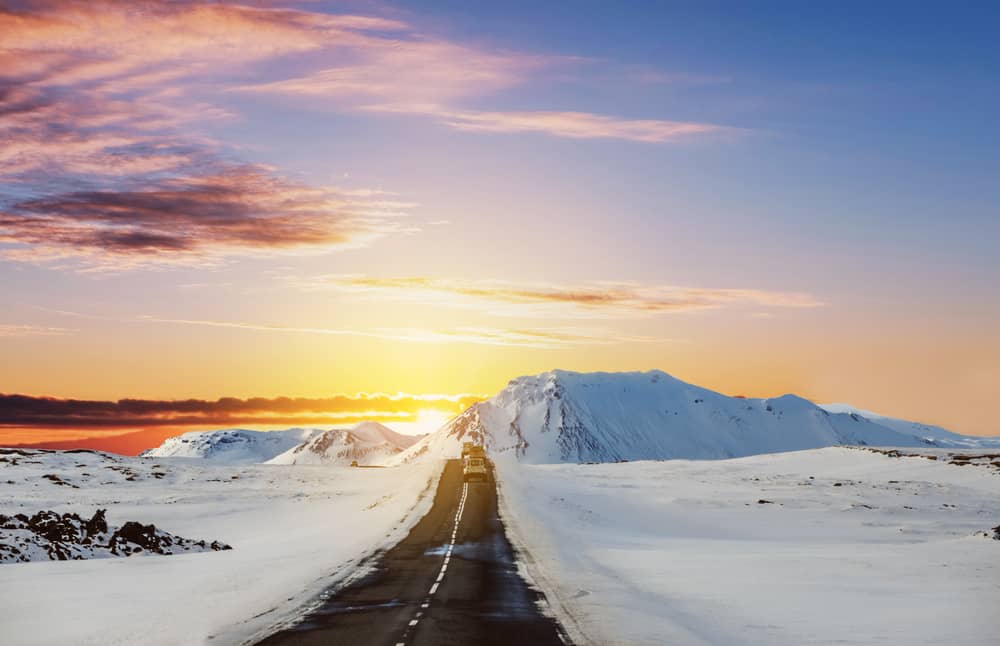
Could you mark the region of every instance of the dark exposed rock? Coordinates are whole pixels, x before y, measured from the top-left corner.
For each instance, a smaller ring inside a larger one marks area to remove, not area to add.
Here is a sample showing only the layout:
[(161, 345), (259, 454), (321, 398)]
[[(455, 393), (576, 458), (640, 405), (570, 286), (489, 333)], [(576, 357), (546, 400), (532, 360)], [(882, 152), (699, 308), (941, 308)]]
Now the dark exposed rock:
[(104, 533), (108, 532), (108, 527), (105, 515), (107, 510), (103, 509), (98, 509), (93, 516), (86, 524), (86, 529), (88, 536)]
[(157, 535), (155, 524), (143, 525), (137, 522), (130, 521), (123, 524), (112, 536), (108, 544), (112, 553), (136, 551), (135, 547), (155, 552), (162, 553), (161, 542), (167, 546), (172, 545), (169, 536), (162, 538)]
[(79, 488), (78, 486), (63, 480), (57, 475), (53, 474), (46, 474), (41, 477), (49, 480), (57, 485), (65, 486), (69, 486), (75, 488)]
[(0, 563), (39, 560), (75, 560), (107, 556), (129, 556), (142, 553), (169, 554), (188, 552), (230, 550), (230, 545), (217, 541), (207, 542), (203, 540), (196, 541), (173, 535), (158, 529), (152, 524), (145, 525), (131, 520), (118, 528), (108, 527), (105, 509), (98, 509), (88, 521), (73, 513), (60, 514), (47, 510), (39, 511), (30, 517), (24, 514), (12, 516), (0, 515)]

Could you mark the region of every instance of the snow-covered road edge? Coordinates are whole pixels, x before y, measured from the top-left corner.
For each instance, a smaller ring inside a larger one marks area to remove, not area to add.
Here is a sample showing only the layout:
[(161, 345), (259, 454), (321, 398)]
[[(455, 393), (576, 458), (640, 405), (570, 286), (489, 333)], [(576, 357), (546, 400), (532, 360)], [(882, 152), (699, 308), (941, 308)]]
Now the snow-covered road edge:
[[(529, 585), (544, 594), (546, 602), (545, 606), (540, 608), (543, 613), (556, 619), (572, 644), (576, 646), (598, 646), (597, 642), (589, 638), (581, 628), (578, 618), (568, 606), (564, 599), (565, 593), (558, 588), (556, 574), (545, 567), (544, 563), (541, 559), (535, 558), (528, 548), (529, 542), (526, 538), (529, 534), (535, 538), (529, 543), (538, 547), (540, 536), (538, 527), (529, 531), (515, 513), (506, 494), (503, 478), (496, 476), (496, 481), (499, 517), (505, 529), (507, 537), (514, 549), (516, 562), (519, 573)], [(500, 469), (496, 468), (494, 473), (499, 474)], [(514, 465), (506, 468), (518, 468)]]
[(332, 572), (318, 577), (302, 590), (301, 594), (293, 597), (269, 612), (252, 617), (228, 630), (212, 636), (212, 641), (221, 645), (236, 644), (246, 646), (257, 643), (269, 635), (293, 624), (325, 602), (329, 595), (347, 586), (370, 573), (379, 556), (403, 540), (420, 519), (429, 512), (443, 471), (443, 467), (433, 473), (419, 494), (415, 503), (381, 543), (372, 545), (371, 550), (343, 563)]

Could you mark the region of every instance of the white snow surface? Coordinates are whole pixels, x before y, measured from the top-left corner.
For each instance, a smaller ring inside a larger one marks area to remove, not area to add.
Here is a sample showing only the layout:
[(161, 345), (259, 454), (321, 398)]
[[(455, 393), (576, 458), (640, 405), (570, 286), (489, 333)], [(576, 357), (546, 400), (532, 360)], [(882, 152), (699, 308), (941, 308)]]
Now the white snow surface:
[(732, 397), (683, 382), (661, 371), (622, 373), (576, 373), (559, 370), (513, 380), (492, 399), (474, 405), (449, 423), (388, 462), (398, 464), (421, 459), (458, 456), (462, 441), (480, 442), (495, 456), (512, 452), (524, 463), (594, 462), (649, 459), (716, 459), (844, 445), (923, 447), (928, 445), (961, 446), (966, 438), (942, 431), (930, 440), (922, 425), (885, 424), (858, 414), (830, 412), (794, 394), (764, 400)]
[[(0, 565), (0, 644), (15, 646), (56, 645), (183, 645), (240, 643), (290, 616), (323, 589), (358, 571), (359, 561), (379, 548), (398, 542), (431, 505), (440, 465), (430, 463), (391, 469), (217, 464), (203, 460), (131, 458), (91, 452), (27, 452), (27, 457), (6, 453), (0, 465), (0, 514), (32, 513), (46, 509), (89, 517), (97, 508), (106, 508), (108, 522), (139, 521), (181, 536), (216, 539), (233, 545), (230, 551), (76, 561), (49, 561)], [(43, 475), (56, 474), (68, 485), (57, 485)]]
[(798, 646), (809, 644), (946, 644), (972, 646), (996, 644), (1000, 603), (1000, 541), (989, 537), (1000, 521), (1000, 470), (990, 466), (961, 466), (915, 457), (898, 458), (851, 448), (829, 448), (728, 460), (647, 462), (589, 465), (528, 465), (506, 456), (498, 460), (502, 511), (511, 539), (525, 551), (527, 569), (579, 642), (606, 645), (760, 644)]

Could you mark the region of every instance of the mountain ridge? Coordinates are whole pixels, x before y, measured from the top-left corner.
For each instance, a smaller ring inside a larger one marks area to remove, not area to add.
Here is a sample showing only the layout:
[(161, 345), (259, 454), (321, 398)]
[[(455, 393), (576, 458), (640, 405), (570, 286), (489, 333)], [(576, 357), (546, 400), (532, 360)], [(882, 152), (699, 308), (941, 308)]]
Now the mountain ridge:
[(939, 427), (886, 417), (844, 404), (818, 405), (793, 393), (770, 398), (731, 397), (681, 380), (659, 369), (643, 372), (580, 372), (556, 370), (516, 378), (490, 399), (474, 404), (433, 433), (421, 437), (402, 435), (377, 422), (363, 422), (350, 429), (292, 429), (266, 432), (235, 429), (183, 434), (143, 454), (154, 457), (202, 457), (223, 463), (328, 464), (400, 465), (417, 460), (457, 457), (465, 440), (480, 443), (493, 455), (509, 454), (528, 463), (595, 462), (654, 459), (720, 459), (839, 445), (961, 448), (1000, 447), (1000, 439), (958, 435)]
[(363, 464), (378, 463), (408, 448), (422, 437), (400, 434), (381, 424), (369, 421), (360, 423), (349, 429), (294, 428), (274, 431), (256, 431), (244, 429), (226, 429), (186, 433), (166, 440), (160, 446), (143, 452), (141, 456), (161, 458), (199, 458), (226, 464), (247, 464), (258, 463), (281, 464), (349, 464), (354, 461)]
[(758, 454), (818, 448), (840, 444), (891, 446), (967, 446), (990, 442), (943, 431), (926, 437), (919, 433), (926, 426), (899, 420), (881, 423), (857, 413), (831, 412), (793, 393), (771, 398), (732, 397), (683, 381), (661, 370), (614, 373), (605, 372), (585, 373), (557, 370), (513, 379), (493, 398), (476, 404), (389, 462), (395, 465), (430, 456), (451, 457), (457, 454), (463, 441), (481, 442), (494, 455), (509, 453), (528, 463), (589, 462), (672, 458), (707, 459), (742, 457)]

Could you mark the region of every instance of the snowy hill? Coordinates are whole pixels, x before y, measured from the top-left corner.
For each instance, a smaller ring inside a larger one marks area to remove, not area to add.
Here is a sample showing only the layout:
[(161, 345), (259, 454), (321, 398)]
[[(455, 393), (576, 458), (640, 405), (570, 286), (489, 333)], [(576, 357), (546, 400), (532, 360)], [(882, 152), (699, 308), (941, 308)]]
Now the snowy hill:
[(237, 429), (186, 433), (180, 436), (167, 439), (162, 445), (141, 454), (146, 457), (164, 458), (169, 457), (202, 458), (216, 463), (239, 464), (269, 463), (274, 464), (349, 464), (356, 459), (361, 464), (379, 464), (414, 444), (420, 437), (400, 434), (377, 422), (363, 422), (350, 429), (306, 429), (298, 428), (276, 431), (256, 431)]
[(410, 447), (421, 438), (404, 435), (395, 432), (383, 425), (375, 422), (364, 422), (351, 429), (334, 429), (321, 432), (298, 445), (269, 460), (267, 464), (338, 464), (349, 465), (353, 460), (363, 465), (378, 464)]
[(280, 431), (256, 431), (241, 429), (230, 429), (202, 432), (191, 432), (165, 440), (161, 446), (143, 452), (141, 456), (161, 458), (169, 457), (202, 458), (218, 463), (235, 464), (248, 464), (265, 462), (303, 443), (323, 432), (319, 429), (294, 428)]
[(841, 403), (819, 404), (820, 407), (832, 413), (840, 413), (856, 415), (872, 421), (878, 424), (908, 435), (913, 435), (930, 440), (935, 444), (946, 447), (958, 447), (977, 448), (1000, 447), (1000, 437), (975, 437), (959, 435), (937, 426), (903, 420), (882, 415)]
[(727, 458), (840, 445), (911, 446), (959, 446), (957, 439), (941, 438), (932, 443), (915, 430), (891, 427), (855, 414), (829, 412), (794, 394), (771, 399), (734, 398), (680, 381), (661, 371), (638, 373), (579, 373), (556, 371), (515, 379), (492, 399), (475, 405), (392, 460), (392, 465), (423, 458), (457, 456), (463, 441), (482, 442), (492, 454), (512, 453), (525, 463), (587, 462), (679, 458), (702, 459)]

